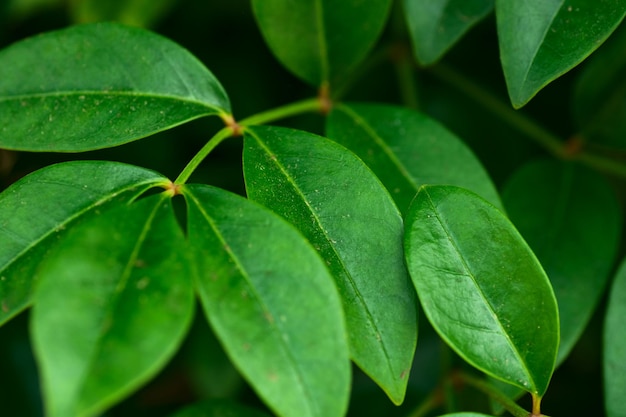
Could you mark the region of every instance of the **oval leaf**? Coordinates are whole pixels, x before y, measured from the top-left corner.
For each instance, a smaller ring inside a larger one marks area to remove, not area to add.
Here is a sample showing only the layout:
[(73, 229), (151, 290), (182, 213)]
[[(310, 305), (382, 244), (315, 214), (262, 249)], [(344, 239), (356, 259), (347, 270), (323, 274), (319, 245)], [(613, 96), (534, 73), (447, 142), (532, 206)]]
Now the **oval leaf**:
[(296, 2), (289, 0), (253, 0), (252, 5), (256, 19), (266, 42), (282, 64), (299, 77), (315, 86), (331, 83), (349, 73), (367, 54), (378, 38), (385, 24), (391, 4), (391, 0), (300, 0)]
[(186, 50), (169, 40), (144, 30), (111, 23), (101, 23), (79, 26), (48, 33), (18, 42), (0, 52), (0, 146), (11, 150), (75, 152), (110, 147), (133, 141), (199, 117), (230, 112), (229, 101), (222, 87), (209, 70)]
[(300, 229), (327, 262), (340, 290), (347, 319), (352, 359), (398, 404), (403, 401), (417, 338), (416, 311), (416, 300), (403, 260), (402, 238), (403, 228), (401, 217), (390, 196), (372, 172), (351, 152), (329, 140), (309, 133), (290, 129), (270, 127), (247, 128), (244, 137), (244, 173), (247, 191), (250, 198), (260, 202), (288, 219)]
[(354, 152), (372, 169), (391, 193), (402, 212), (406, 212), (419, 187), (424, 184), (453, 185), (470, 189), (500, 208), (501, 203), (497, 192), (485, 170), (469, 148), (450, 132), (437, 122), (422, 114), (408, 109), (395, 106), (366, 104), (341, 104), (334, 107), (328, 118), (326, 127), (327, 135)]
[(425, 313), (433, 326), (446, 342), (469, 363), (486, 373), (540, 396), (545, 393), (553, 371), (559, 340), (558, 310), (549, 280), (532, 252), (507, 218), (497, 209), (470, 191), (450, 186), (423, 186), (418, 192), (407, 216), (405, 248), (408, 267)]
[(158, 173), (134, 166), (114, 162), (83, 161), (63, 163), (46, 167), (21, 179), (0, 194), (0, 289), (0, 325), (29, 306), (39, 260), (45, 258), (47, 252), (65, 234), (67, 229), (82, 219), (91, 217), (109, 205), (128, 201), (145, 190), (168, 180)]
[(496, 0), (496, 13), (501, 60), (511, 101), (515, 109), (523, 106), (542, 88), (578, 64), (596, 49), (613, 31), (620, 23), (626, 13), (626, 0), (617, 0), (609, 2), (593, 0), (552, 1), (538, 0), (515, 1), (505, 0)]
[(604, 290), (616, 258), (622, 222), (620, 206), (612, 189), (603, 177), (580, 166), (552, 161), (538, 161), (522, 167), (509, 181), (503, 191), (503, 198), (509, 217), (537, 256), (551, 281), (558, 302), (561, 328), (561, 339), (557, 363), (561, 363), (565, 359), (584, 330)]
[(41, 282), (36, 292), (32, 320), (33, 343), (42, 376), (47, 415), (54, 417), (96, 415), (136, 389), (157, 373), (175, 352), (182, 340), (192, 319), (194, 303), (193, 289), (185, 253), (185, 240), (175, 218), (170, 201), (159, 195), (144, 199), (131, 205), (118, 206), (73, 228), (45, 261), (38, 272)]
[(421, 64), (426, 65), (433, 63), (443, 56), (446, 51), (451, 47), (473, 26), (485, 17), (493, 8), (495, 0), (404, 0), (404, 6), (407, 23), (410, 33), (416, 57)]
[(623, 399), (626, 391), (626, 326), (624, 326), (624, 317), (626, 317), (626, 261), (620, 266), (611, 289), (605, 321), (604, 330), (604, 354), (603, 358), (604, 378), (605, 405), (608, 417), (621, 417), (626, 416), (626, 404)]
[(189, 237), (198, 275), (198, 290), (207, 318), (232, 361), (264, 401), (281, 417), (342, 417), (346, 411), (350, 385), (350, 366), (343, 313), (333, 282), (321, 259), (301, 235), (280, 217), (247, 200), (219, 189), (200, 185), (189, 185), (182, 189), (188, 204)]
[(269, 417), (269, 415), (249, 407), (244, 406), (237, 403), (224, 400), (212, 400), (194, 404), (174, 414), (170, 417)]

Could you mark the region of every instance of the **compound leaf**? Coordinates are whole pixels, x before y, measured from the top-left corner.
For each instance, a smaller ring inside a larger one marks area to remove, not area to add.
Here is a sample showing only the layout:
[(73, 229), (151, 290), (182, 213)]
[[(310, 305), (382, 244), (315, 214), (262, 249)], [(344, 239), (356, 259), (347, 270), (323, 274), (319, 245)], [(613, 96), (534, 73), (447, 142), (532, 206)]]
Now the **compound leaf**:
[(561, 337), (557, 365), (565, 359), (584, 330), (604, 290), (616, 258), (622, 221), (620, 206), (610, 185), (599, 175), (580, 166), (547, 160), (534, 162), (523, 167), (513, 175), (503, 190), (503, 199), (509, 216), (538, 258), (551, 281), (559, 306)]
[(250, 201), (220, 189), (199, 185), (188, 185), (182, 190), (188, 204), (189, 239), (197, 273), (197, 287), (207, 318), (232, 361), (269, 407), (282, 417), (342, 417), (346, 411), (350, 385), (350, 365), (343, 313), (335, 286), (323, 262), (305, 239), (282, 218)]
[(578, 64), (596, 49), (618, 26), (626, 13), (626, 0), (605, 1), (591, 0), (530, 0), (522, 1), (496, 0), (496, 13), (501, 60), (511, 101), (514, 107), (518, 108), (524, 105), (542, 88)]
[(0, 289), (0, 325), (30, 305), (32, 291), (36, 282), (36, 271), (40, 259), (45, 258), (48, 250), (56, 244), (75, 223), (96, 215), (108, 205), (128, 201), (148, 188), (168, 181), (162, 176), (152, 171), (130, 165), (112, 162), (82, 161), (63, 163), (46, 167), (21, 179), (0, 194)]
[(185, 249), (186, 243), (172, 209), (170, 199), (161, 195), (155, 195), (131, 204), (124, 204), (110, 209), (71, 229), (38, 270), (40, 282), (35, 295), (32, 320), (33, 343), (41, 370), (47, 413), (51, 417), (97, 415), (154, 376), (175, 352), (182, 340), (192, 319), (194, 308), (193, 286)]
[(416, 300), (403, 260), (402, 240), (403, 224), (399, 213), (387, 191), (366, 165), (347, 149), (327, 139), (309, 133), (291, 129), (261, 126), (247, 129), (244, 136), (244, 174), (247, 192), (250, 198), (263, 204), (286, 218), (299, 228), (327, 262), (339, 288), (347, 318), (351, 355), (359, 367), (381, 386), (393, 402), (398, 404), (403, 401), (417, 337), (416, 312)]
[(230, 105), (223, 88), (208, 69), (185, 49), (167, 39), (142, 29), (127, 27), (112, 23), (98, 23), (73, 27), (36, 36), (16, 43), (0, 52), (0, 146), (9, 149), (36, 151), (76, 152), (110, 147), (133, 141), (202, 116), (230, 113)]
[(339, 104), (334, 107), (328, 118), (326, 129), (328, 136), (357, 154), (377, 175), (392, 195), (402, 212), (406, 212), (419, 187), (425, 184), (455, 185), (473, 191), (497, 206), (501, 206), (500, 198), (486, 171), (468, 147), (450, 132), (437, 122), (422, 114), (405, 108), (395, 106), (367, 104)]
[(433, 63), (443, 56), (445, 52), (457, 42), (461, 36), (493, 10), (494, 0), (404, 0), (405, 15), (416, 57), (421, 64), (426, 65)]
[(555, 298), (548, 278), (530, 249), (503, 213), (471, 191), (451, 186), (422, 186), (416, 196), (407, 216), (405, 245), (407, 264), (425, 313), (433, 326), (445, 341), (469, 363), (488, 374), (539, 396), (545, 393), (554, 368), (559, 338), (558, 311)]
[(626, 260), (620, 267), (617, 273), (611, 289), (605, 320), (604, 331), (604, 353), (603, 358), (605, 405), (608, 417), (621, 417), (626, 416), (626, 404), (624, 400), (624, 392), (626, 392), (626, 326), (624, 326), (624, 317), (626, 317)]
[(295, 2), (290, 0), (253, 0), (252, 5), (256, 19), (267, 44), (282, 64), (299, 77), (315, 86), (332, 83), (339, 78), (343, 77), (361, 61), (372, 47), (383, 29), (391, 4), (391, 0), (299, 0)]

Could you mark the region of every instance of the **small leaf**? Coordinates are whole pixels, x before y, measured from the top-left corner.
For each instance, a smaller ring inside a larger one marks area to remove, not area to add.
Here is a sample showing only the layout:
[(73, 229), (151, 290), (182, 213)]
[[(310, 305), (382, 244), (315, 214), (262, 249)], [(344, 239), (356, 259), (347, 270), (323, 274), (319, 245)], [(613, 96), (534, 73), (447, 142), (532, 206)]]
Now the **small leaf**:
[(380, 385), (395, 404), (403, 402), (417, 338), (416, 301), (404, 263), (402, 243), (403, 227), (401, 217), (390, 196), (372, 172), (351, 152), (330, 140), (305, 132), (289, 129), (261, 126), (247, 129), (244, 136), (244, 174), (247, 192), (250, 198), (267, 206), (296, 225), (319, 252), (327, 263), (340, 291), (347, 320), (352, 358), (364, 372)]
[(95, 215), (109, 205), (129, 201), (149, 188), (167, 181), (163, 176), (152, 171), (137, 167), (114, 162), (84, 161), (63, 163), (46, 167), (21, 179), (0, 194), (0, 288), (0, 325), (29, 306), (39, 260), (45, 258), (48, 250), (77, 222)]
[(249, 407), (244, 406), (239, 404), (224, 400), (210, 400), (191, 405), (172, 415), (171, 417), (269, 417), (269, 415)]
[(99, 414), (154, 376), (173, 355), (184, 337), (193, 315), (194, 299), (189, 267), (185, 254), (185, 240), (175, 218), (169, 199), (157, 194), (130, 205), (121, 205), (72, 228), (38, 271), (41, 281), (36, 292), (32, 320), (32, 337), (42, 376), (47, 415), (52, 417), (87, 416)]
[(451, 47), (473, 26), (493, 10), (494, 0), (404, 0), (405, 14), (411, 37), (416, 57), (421, 64), (426, 65), (433, 63), (443, 56), (446, 51)]
[(542, 88), (581, 62), (599, 46), (614, 31), (626, 14), (626, 0), (605, 1), (589, 0), (560, 0), (556, 1), (534, 0), (518, 1), (496, 0), (496, 12), (501, 59), (511, 102), (515, 108), (522, 107)]
[(167, 39), (144, 30), (111, 23), (97, 23), (51, 32), (18, 42), (0, 52), (0, 146), (9, 149), (39, 151), (76, 152), (110, 147), (136, 140), (202, 116), (228, 113), (230, 109), (229, 101), (222, 87), (209, 70), (185, 49)]
[(445, 341), (466, 361), (486, 373), (540, 396), (545, 393), (553, 371), (559, 340), (558, 310), (550, 283), (541, 266), (518, 232), (500, 211), (470, 191), (450, 186), (422, 186), (416, 196), (407, 216), (405, 245), (407, 264), (425, 313), (433, 326)]
[(626, 326), (624, 326), (624, 317), (626, 317), (626, 260), (620, 267), (617, 273), (611, 289), (606, 315), (604, 329), (604, 354), (603, 358), (605, 405), (608, 417), (626, 417), (626, 404), (623, 399), (626, 391)]
[(538, 258), (551, 281), (558, 302), (561, 331), (561, 339), (557, 364), (565, 359), (581, 335), (595, 309), (604, 290), (616, 258), (622, 221), (620, 207), (614, 192), (604, 178), (580, 166), (544, 160), (528, 164), (515, 173), (504, 188), (503, 199), (509, 216)]
[(390, 192), (402, 212), (406, 212), (419, 187), (425, 184), (454, 185), (469, 189), (500, 208), (501, 204), (498, 194), (487, 173), (468, 147), (439, 123), (420, 113), (396, 106), (365, 104), (340, 104), (334, 107), (328, 118), (326, 129), (328, 136), (354, 152), (373, 170)]
[(316, 252), (294, 228), (278, 216), (250, 201), (219, 189), (200, 185), (184, 186), (183, 192), (188, 204), (189, 239), (198, 276), (197, 287), (207, 318), (231, 359), (262, 399), (281, 417), (342, 417), (346, 411), (350, 385), (350, 366), (343, 313), (332, 279)]
[(332, 83), (348, 74), (367, 54), (378, 38), (386, 22), (391, 0), (299, 0), (295, 2), (290, 0), (253, 0), (252, 4), (255, 16), (264, 38), (270, 48), (282, 64), (299, 77), (315, 86)]

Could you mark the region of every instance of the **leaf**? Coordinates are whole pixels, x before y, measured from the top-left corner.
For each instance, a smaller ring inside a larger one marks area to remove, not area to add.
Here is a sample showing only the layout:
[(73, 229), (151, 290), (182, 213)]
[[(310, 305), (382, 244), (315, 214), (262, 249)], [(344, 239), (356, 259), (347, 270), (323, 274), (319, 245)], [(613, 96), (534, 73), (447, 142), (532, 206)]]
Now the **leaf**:
[(191, 405), (172, 415), (171, 417), (269, 417), (269, 415), (249, 407), (244, 406), (236, 403), (224, 400), (210, 400)]
[(538, 258), (551, 281), (559, 306), (561, 342), (557, 359), (557, 365), (565, 359), (581, 335), (595, 309), (604, 290), (616, 258), (622, 224), (620, 207), (612, 188), (603, 177), (581, 166), (554, 161), (542, 160), (524, 166), (514, 174), (503, 190), (503, 199), (509, 216)]
[(473, 26), (493, 10), (494, 0), (404, 0), (405, 15), (417, 60), (423, 65), (432, 64), (443, 56), (446, 51), (450, 48)]
[(626, 392), (626, 328), (623, 323), (626, 316), (626, 262), (622, 262), (614, 281), (610, 293), (604, 327), (604, 345), (603, 360), (605, 405), (608, 417), (621, 417), (626, 416), (626, 404), (624, 400), (624, 392)]
[(115, 146), (145, 137), (202, 116), (218, 114), (223, 115), (230, 111), (229, 101), (222, 87), (209, 70), (186, 50), (169, 40), (144, 30), (111, 23), (97, 23), (51, 32), (18, 42), (0, 52), (0, 148), (33, 151), (77, 152)]
[(38, 273), (41, 281), (35, 295), (32, 320), (32, 338), (42, 377), (47, 415), (53, 417), (97, 415), (136, 389), (156, 374), (173, 355), (184, 337), (191, 321), (194, 309), (193, 287), (185, 250), (186, 244), (173, 212), (169, 198), (157, 194), (129, 205), (118, 206), (72, 228), (52, 254), (47, 257)]
[(104, 2), (95, 0), (81, 0), (73, 3), (70, 10), (75, 21), (83, 23), (103, 21), (115, 21), (130, 25), (142, 27), (149, 27), (162, 18), (173, 5), (173, 0), (116, 0)]
[(607, 41), (590, 59), (578, 78), (574, 92), (573, 108), (574, 120), (581, 131), (582, 139), (602, 145), (626, 148), (626, 79), (623, 75), (626, 71), (626, 56), (623, 52), (626, 48), (626, 25), (621, 25)]
[(354, 67), (362, 61), (378, 39), (386, 22), (391, 0), (340, 0), (300, 0), (296, 2), (289, 0), (253, 0), (252, 5), (256, 19), (266, 43), (281, 63), (296, 75), (314, 86), (321, 86), (327, 83), (333, 84), (339, 79), (346, 76)]
[(246, 129), (244, 137), (244, 177), (249, 198), (265, 205), (297, 226), (319, 252), (328, 265), (339, 289), (347, 319), (351, 356), (360, 368), (380, 385), (394, 403), (398, 404), (403, 401), (416, 343), (417, 333), (415, 296), (403, 260), (402, 238), (403, 228), (401, 217), (390, 196), (372, 172), (351, 152), (329, 140), (309, 133), (290, 129), (260, 126)]
[(472, 365), (486, 373), (540, 396), (545, 393), (554, 368), (559, 338), (558, 312), (555, 298), (548, 279), (532, 252), (507, 218), (497, 209), (470, 191), (451, 186), (422, 186), (416, 196), (407, 216), (405, 246), (407, 264), (424, 311), (432, 325), (451, 348)]
[(321, 259), (301, 235), (281, 218), (254, 203), (220, 189), (199, 185), (184, 186), (183, 192), (188, 204), (188, 232), (198, 278), (197, 287), (207, 318), (232, 361), (267, 405), (282, 417), (341, 417), (347, 409), (351, 376), (343, 313), (333, 282)]
[(460, 413), (456, 413), (446, 414), (439, 417), (491, 417), (488, 415), (479, 413), (467, 412), (458, 412)]
[(334, 107), (327, 120), (326, 132), (329, 137), (356, 153), (376, 174), (391, 193), (402, 212), (406, 212), (419, 187), (425, 184), (455, 185), (474, 191), (498, 207), (501, 206), (500, 198), (486, 171), (468, 147), (439, 123), (420, 113), (397, 106), (366, 104), (340, 104)]
[(155, 172), (134, 166), (111, 162), (83, 161), (63, 163), (46, 167), (23, 178), (0, 194), (0, 284), (0, 325), (29, 306), (32, 291), (36, 282), (36, 271), (40, 259), (45, 258), (47, 253), (65, 234), (67, 230), (83, 219), (92, 217), (109, 205), (129, 201), (149, 188), (163, 183), (168, 180)]
[(496, 13), (501, 60), (511, 101), (515, 108), (522, 107), (540, 90), (552, 81), (576, 66), (595, 50), (618, 26), (626, 13), (626, 0), (605, 1), (587, 0), (530, 0), (522, 1), (496, 0)]

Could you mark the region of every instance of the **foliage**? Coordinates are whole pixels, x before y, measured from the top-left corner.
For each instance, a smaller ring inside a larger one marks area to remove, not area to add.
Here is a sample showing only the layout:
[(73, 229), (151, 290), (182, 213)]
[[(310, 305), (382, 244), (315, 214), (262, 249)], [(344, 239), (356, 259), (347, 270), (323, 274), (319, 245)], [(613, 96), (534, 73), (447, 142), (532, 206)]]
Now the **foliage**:
[[(1, 34), (0, 71), (0, 239), (0, 370), (4, 376), (0, 399), (3, 415), (66, 417), (102, 415), (340, 417), (345, 415), (456, 416), (571, 414), (626, 416), (622, 393), (626, 392), (625, 265), (618, 269), (626, 172), (626, 87), (624, 51), (626, 1), (590, 1), (327, 0), (183, 1), (11, 0), (0, 8)], [(571, 392), (585, 393), (591, 409), (582, 411)], [(590, 365), (598, 367), (603, 353), (602, 373), (584, 374)]]

